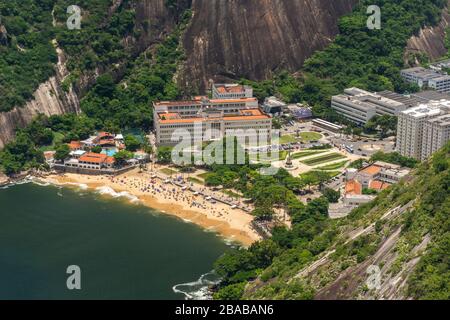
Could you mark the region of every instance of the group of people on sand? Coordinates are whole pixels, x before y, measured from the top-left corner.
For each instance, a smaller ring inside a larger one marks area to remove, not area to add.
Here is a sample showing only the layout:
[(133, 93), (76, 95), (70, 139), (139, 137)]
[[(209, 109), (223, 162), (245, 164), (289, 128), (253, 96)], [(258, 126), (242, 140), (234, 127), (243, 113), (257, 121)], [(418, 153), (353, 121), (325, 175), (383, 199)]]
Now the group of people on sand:
[[(158, 199), (162, 199), (166, 202), (171, 202), (191, 208), (203, 209), (213, 216), (222, 218), (229, 216), (230, 213), (228, 209), (222, 205), (217, 205), (213, 200), (208, 200), (200, 194), (196, 195), (188, 191), (167, 183), (158, 179), (143, 175), (139, 177), (123, 175), (114, 177), (110, 176), (107, 178), (111, 183), (127, 189), (133, 189), (145, 195), (148, 195)], [(228, 221), (232, 219), (224, 219)]]

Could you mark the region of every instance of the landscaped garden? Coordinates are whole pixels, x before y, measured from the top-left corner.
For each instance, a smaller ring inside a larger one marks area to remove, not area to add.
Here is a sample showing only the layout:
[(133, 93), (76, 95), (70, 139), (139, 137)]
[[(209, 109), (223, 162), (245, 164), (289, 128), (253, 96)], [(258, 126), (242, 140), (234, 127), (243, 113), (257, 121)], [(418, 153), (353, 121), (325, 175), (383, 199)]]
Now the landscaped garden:
[(318, 155), (326, 152), (329, 150), (306, 150), (308, 151), (303, 151), (296, 153), (292, 154), (292, 159), (299, 159), (315, 155)]
[(316, 168), (316, 169), (321, 170), (335, 170), (340, 169), (345, 166), (348, 162), (347, 160), (344, 161), (327, 165)]
[(302, 161), (302, 163), (303, 163), (309, 166), (315, 166), (326, 163), (341, 159), (345, 159), (347, 158), (343, 155), (339, 153), (332, 153), (328, 154), (316, 157)]

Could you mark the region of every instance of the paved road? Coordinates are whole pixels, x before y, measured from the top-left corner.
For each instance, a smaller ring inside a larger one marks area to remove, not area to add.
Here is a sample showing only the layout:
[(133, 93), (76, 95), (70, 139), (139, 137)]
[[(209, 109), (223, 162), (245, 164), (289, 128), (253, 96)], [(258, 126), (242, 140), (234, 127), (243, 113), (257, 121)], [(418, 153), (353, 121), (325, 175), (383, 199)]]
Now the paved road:
[(347, 145), (348, 146), (353, 146), (354, 154), (364, 156), (370, 156), (379, 151), (384, 151), (382, 152), (389, 153), (395, 151), (394, 146), (394, 142), (387, 139), (375, 141), (363, 138), (362, 140), (354, 141), (344, 135), (341, 137), (332, 137), (329, 139), (331, 143), (337, 146)]

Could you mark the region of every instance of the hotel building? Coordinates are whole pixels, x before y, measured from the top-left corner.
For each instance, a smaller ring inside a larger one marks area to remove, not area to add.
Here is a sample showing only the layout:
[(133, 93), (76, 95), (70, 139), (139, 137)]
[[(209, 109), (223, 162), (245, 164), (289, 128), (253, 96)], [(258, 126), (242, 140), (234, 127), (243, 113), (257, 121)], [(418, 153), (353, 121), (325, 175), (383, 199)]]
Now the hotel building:
[(397, 151), (404, 156), (410, 157), (419, 160), (425, 160), (441, 147), (449, 140), (450, 121), (450, 100), (445, 100), (438, 102), (432, 102), (409, 109), (399, 114), (397, 134)]
[(338, 113), (355, 123), (364, 125), (372, 118), (376, 115), (382, 116), (383, 115), (389, 115), (394, 116), (407, 109), (406, 105), (400, 102), (390, 99), (378, 94), (369, 92), (358, 88), (349, 88), (344, 91), (344, 94), (337, 95), (332, 97), (331, 107)]
[(257, 99), (252, 97), (240, 98), (216, 99), (209, 99), (206, 97), (196, 97), (192, 100), (188, 101), (166, 102), (156, 102), (153, 104), (154, 112), (154, 126), (156, 134), (156, 141), (157, 145), (175, 145), (181, 141), (183, 137), (189, 134), (192, 142), (208, 141), (217, 140), (230, 135), (246, 137), (249, 142), (259, 137), (259, 141), (263, 139), (269, 143), (270, 139), (272, 124), (272, 118), (262, 112), (259, 108)]

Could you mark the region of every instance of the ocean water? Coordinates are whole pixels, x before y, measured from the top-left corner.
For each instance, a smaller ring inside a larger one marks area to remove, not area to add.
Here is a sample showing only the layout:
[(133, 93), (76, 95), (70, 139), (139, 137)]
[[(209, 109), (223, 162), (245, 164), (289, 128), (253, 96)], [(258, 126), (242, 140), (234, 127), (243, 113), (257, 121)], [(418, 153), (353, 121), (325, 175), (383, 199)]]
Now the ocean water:
[[(216, 259), (230, 248), (223, 239), (194, 225), (166, 215), (140, 205), (125, 195), (118, 194), (116, 199), (104, 197), (105, 189), (95, 193), (78, 188), (64, 188), (27, 183), (0, 189), (0, 299), (183, 299), (187, 298), (200, 299), (205, 298), (207, 293), (206, 287), (217, 281), (217, 276), (210, 272)], [(78, 265), (81, 271), (81, 290), (67, 290), (67, 266)]]

